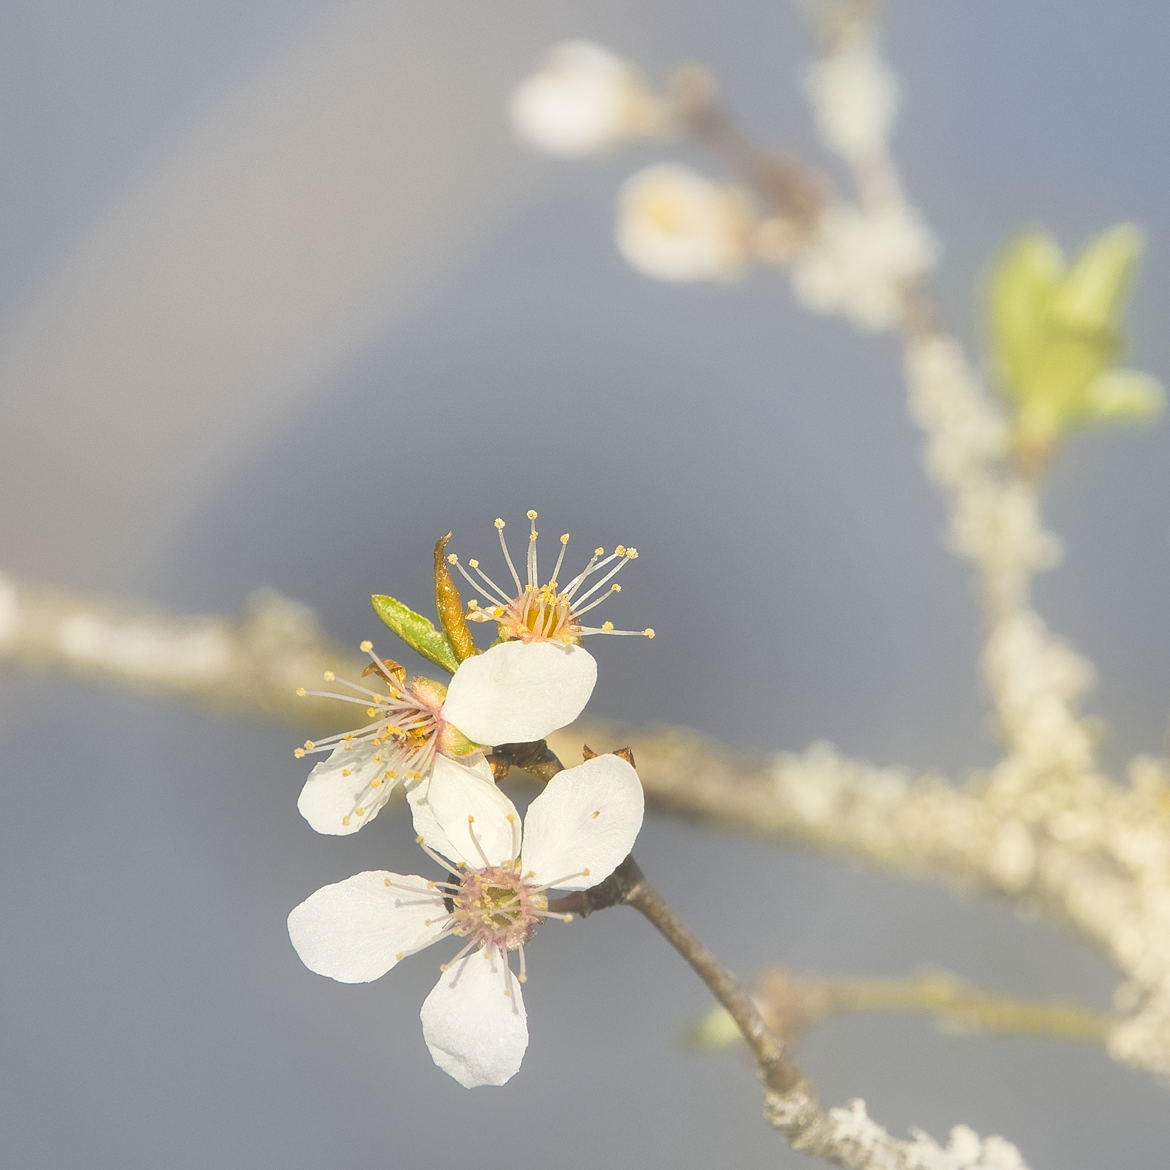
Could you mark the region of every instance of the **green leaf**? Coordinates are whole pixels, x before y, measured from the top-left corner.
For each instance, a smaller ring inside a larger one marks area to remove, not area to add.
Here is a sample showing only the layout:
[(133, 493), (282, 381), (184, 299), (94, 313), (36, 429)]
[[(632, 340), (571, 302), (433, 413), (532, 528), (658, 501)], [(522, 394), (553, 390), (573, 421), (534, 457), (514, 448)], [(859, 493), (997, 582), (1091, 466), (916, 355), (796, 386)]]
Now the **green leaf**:
[(1064, 279), (1052, 303), (1052, 315), (1066, 327), (1093, 333), (1114, 330), (1144, 246), (1144, 236), (1134, 224), (1120, 224), (1103, 233), (1084, 247)]
[(377, 616), (410, 647), (433, 663), (453, 674), (458, 667), (459, 660), (446, 636), (435, 628), (431, 622), (396, 599), (386, 595), (371, 595), (371, 602)]
[(743, 1034), (729, 1013), (722, 1007), (717, 1006), (710, 1009), (688, 1027), (686, 1037), (688, 1047), (702, 1051), (712, 1051), (727, 1048), (743, 1041)]
[(1148, 374), (1135, 370), (1116, 369), (1098, 376), (1085, 388), (1084, 403), (1086, 414), (1094, 419), (1127, 422), (1145, 422), (1155, 417), (1162, 411), (1164, 404), (1164, 392), (1159, 380)]
[(1039, 230), (1019, 236), (1007, 246), (994, 266), (988, 285), (987, 308), (992, 364), (1001, 390), (1014, 408), (1014, 440), (1019, 451), (1043, 457), (1070, 429), (1100, 420), (1142, 421), (1157, 413), (1161, 403), (1161, 388), (1153, 378), (1133, 372), (1112, 370), (1125, 345), (1119, 316), (1145, 242), (1135, 225), (1120, 224), (1095, 237), (1067, 266), (1052, 236)]
[(988, 309), (992, 346), (997, 375), (1008, 391), (1017, 392), (1029, 382), (1038, 346), (1043, 334), (1048, 307), (1064, 272), (1064, 259), (1058, 246), (1048, 233), (1038, 230), (1017, 237), (1003, 252), (992, 270), (988, 288)]

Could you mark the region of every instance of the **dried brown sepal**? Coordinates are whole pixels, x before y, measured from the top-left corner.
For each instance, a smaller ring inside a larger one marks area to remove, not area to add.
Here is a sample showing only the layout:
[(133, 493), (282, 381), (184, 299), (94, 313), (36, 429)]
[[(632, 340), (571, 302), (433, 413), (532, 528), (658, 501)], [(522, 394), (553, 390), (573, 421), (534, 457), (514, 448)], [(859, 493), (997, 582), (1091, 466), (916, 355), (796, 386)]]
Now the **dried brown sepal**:
[[(631, 748), (627, 747), (616, 750), (608, 754), (613, 754), (626, 761), (632, 766), (636, 766)], [(583, 744), (582, 749), (583, 760), (587, 761), (596, 758), (599, 754), (591, 749), (588, 745)]]
[(464, 608), (460, 594), (450, 574), (445, 554), (446, 545), (452, 534), (448, 532), (436, 542), (434, 550), (434, 568), (436, 611), (441, 627), (460, 662), (480, 652), (472, 638), (465, 616)]
[(379, 663), (372, 662), (365, 667), (361, 673), (365, 677), (376, 674), (388, 681), (395, 681), (404, 687), (407, 673), (406, 668), (395, 660), (388, 658), (382, 658)]

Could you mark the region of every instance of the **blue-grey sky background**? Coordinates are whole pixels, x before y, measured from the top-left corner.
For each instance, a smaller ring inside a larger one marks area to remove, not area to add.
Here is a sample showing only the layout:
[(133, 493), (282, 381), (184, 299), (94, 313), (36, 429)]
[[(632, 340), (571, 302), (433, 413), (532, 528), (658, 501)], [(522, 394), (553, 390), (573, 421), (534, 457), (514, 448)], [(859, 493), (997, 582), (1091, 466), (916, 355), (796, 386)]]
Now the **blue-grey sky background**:
[[(555, 531), (641, 550), (610, 616), (660, 637), (602, 645), (592, 714), (690, 724), (748, 750), (800, 749), (821, 737), (878, 762), (959, 771), (995, 758), (976, 670), (978, 619), (965, 569), (942, 549), (943, 508), (921, 473), (894, 343), (801, 311), (776, 273), (728, 287), (658, 286), (626, 269), (611, 244), (612, 192), (632, 169), (667, 156), (705, 165), (688, 149), (640, 148), (592, 162), (557, 162), (524, 153), (503, 119), (507, 93), (552, 41), (586, 35), (636, 59), (655, 80), (682, 58), (707, 61), (751, 133), (821, 161), (799, 85), (810, 44), (786, 4), (565, 2), (93, 3), (8, 6), (0, 52), (0, 148), (7, 163), (0, 228), (0, 397), (8, 440), (0, 472), (4, 565), (19, 575), (207, 612), (236, 610), (259, 585), (305, 600), (339, 638), (379, 637), (365, 597), (383, 590), (424, 605), (432, 540), (452, 527), (459, 552), (493, 556), (492, 519), (538, 508)], [(422, 955), (368, 987), (344, 987), (306, 972), (286, 941), (286, 911), (315, 888), (365, 868), (415, 868), (409, 824), (389, 813), (355, 839), (315, 837), (294, 809), (303, 773), (288, 733), (42, 678), (0, 678), (8, 814), (0, 836), (6, 960), (0, 978), (5, 1163), (26, 1168), (370, 1167), (445, 1164), (643, 1167), (802, 1166), (762, 1123), (746, 1061), (681, 1053), (679, 1031), (706, 1004), (700, 984), (631, 913), (545, 930), (530, 949), (530, 1051), (509, 1087), (468, 1093), (431, 1066), (416, 1017), (441, 956)], [(1123, 218), (1147, 228), (1151, 247), (1133, 299), (1130, 365), (1170, 376), (1170, 188), (1165, 57), (1170, 15), (1161, 3), (899, 3), (888, 4), (885, 45), (905, 88), (896, 143), (910, 192), (945, 246), (938, 295), (957, 332), (978, 352), (975, 282), (999, 242), (1022, 225), (1044, 222), (1070, 248)], [(1007, 994), (1074, 995), (1104, 1008), (1115, 980), (1104, 960), (1061, 932), (945, 892), (651, 816), (637, 848), (643, 867), (725, 960), (742, 973), (779, 958), (800, 969), (892, 976), (935, 964)], [(923, 1020), (834, 1020), (800, 1054), (828, 1102), (860, 1095), (887, 1126), (1005, 1133), (1037, 1167), (1162, 1166), (1169, 1131), (1164, 1090), (1093, 1051), (1033, 1040), (939, 1037)], [(1091, 706), (1109, 721), (1108, 763), (1163, 748), (1170, 695), (1170, 439), (1165, 425), (1078, 438), (1052, 473), (1047, 510), (1067, 557), (1038, 587), (1043, 610), (1100, 668)]]

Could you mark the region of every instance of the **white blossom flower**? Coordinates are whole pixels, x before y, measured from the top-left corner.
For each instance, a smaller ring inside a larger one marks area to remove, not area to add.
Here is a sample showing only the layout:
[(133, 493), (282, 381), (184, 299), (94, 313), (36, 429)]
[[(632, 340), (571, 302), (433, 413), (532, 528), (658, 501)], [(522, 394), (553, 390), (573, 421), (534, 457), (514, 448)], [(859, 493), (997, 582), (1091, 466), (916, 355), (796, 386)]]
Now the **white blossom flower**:
[(416, 786), (437, 771), (452, 770), (474, 774), (477, 783), (494, 784), (491, 770), (477, 744), (469, 741), (444, 715), (445, 688), (429, 679), (417, 679), (407, 686), (404, 669), (373, 656), (371, 642), (362, 642), (361, 649), (370, 656), (380, 691), (340, 679), (327, 671), (326, 681), (340, 683), (354, 693), (346, 694), (298, 689), (298, 694), (329, 697), (364, 707), (369, 722), (360, 728), (315, 741), (309, 740), (293, 753), (298, 757), (328, 750), (329, 756), (313, 768), (298, 799), (298, 810), (317, 832), (335, 835), (353, 834), (377, 815), (399, 783)]
[(690, 168), (670, 163), (646, 168), (632, 175), (618, 192), (616, 234), (618, 249), (630, 265), (650, 278), (672, 282), (733, 279), (740, 274), (750, 251), (755, 218), (746, 194), (737, 186), (715, 183)]
[(841, 156), (855, 165), (863, 165), (884, 153), (898, 105), (898, 87), (896, 79), (879, 55), (871, 36), (856, 32), (840, 39), (828, 56), (810, 68), (805, 79), (805, 89), (813, 105), (819, 130), (825, 142)]
[[(421, 1010), (424, 1038), (436, 1064), (466, 1087), (504, 1084), (519, 1069), (529, 1038), (520, 984), (526, 981), (525, 945), (545, 918), (568, 918), (549, 909), (547, 889), (585, 890), (605, 879), (630, 852), (643, 820), (643, 792), (634, 767), (615, 755), (601, 755), (556, 775), (528, 807), (522, 834), (516, 808), (499, 789), (451, 771), (435, 772), (425, 794), (418, 786), (409, 794), (421, 845), (451, 872), (450, 880), (438, 881), (386, 871), (369, 871), (318, 890), (288, 915), (289, 938), (309, 969), (342, 982), (359, 983), (379, 978), (405, 957), (451, 935), (465, 940), (462, 949), (446, 964)], [(511, 971), (509, 953), (518, 952), (518, 972)]]
[(596, 661), (579, 643), (584, 636), (602, 633), (654, 636), (654, 630), (618, 631), (608, 621), (599, 626), (584, 626), (580, 619), (621, 587), (610, 580), (630, 561), (637, 558), (637, 550), (620, 545), (609, 555), (597, 547), (585, 568), (562, 587), (559, 579), (569, 535), (560, 536), (561, 549), (549, 580), (541, 582), (537, 558), (536, 511), (529, 511), (530, 528), (526, 559), (526, 579), (522, 581), (504, 540), (504, 520), (495, 521), (503, 554), (513, 581), (514, 591), (499, 586), (481, 570), (479, 560), (469, 560), (467, 569), (453, 553), (447, 559), (486, 600), (486, 606), (475, 598), (469, 602), (467, 618), (475, 622), (496, 622), (501, 643), (461, 663), (449, 686), (442, 715), (477, 743), (493, 745), (535, 741), (576, 719), (586, 705), (596, 680)]
[(541, 69), (521, 83), (511, 96), (509, 108), (513, 128), (532, 146), (553, 154), (579, 157), (652, 133), (662, 121), (661, 105), (636, 69), (628, 62), (599, 45), (583, 40), (563, 42), (550, 50)]
[(826, 313), (840, 312), (860, 328), (871, 330), (890, 329), (903, 314), (903, 297), (907, 284), (934, 265), (937, 246), (912, 209), (897, 201), (864, 209), (843, 205), (830, 207), (821, 214), (808, 245), (792, 264), (791, 275), (796, 296), (809, 310)]

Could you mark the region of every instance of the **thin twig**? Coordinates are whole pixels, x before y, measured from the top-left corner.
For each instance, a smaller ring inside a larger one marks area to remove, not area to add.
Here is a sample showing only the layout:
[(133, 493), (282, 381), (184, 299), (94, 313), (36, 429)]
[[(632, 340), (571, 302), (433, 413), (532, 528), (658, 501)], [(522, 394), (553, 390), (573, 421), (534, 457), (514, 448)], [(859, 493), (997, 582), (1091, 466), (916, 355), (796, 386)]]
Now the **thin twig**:
[(740, 982), (692, 932), (641, 872), (631, 858), (632, 882), (623, 901), (646, 917), (692, 968), (736, 1023), (753, 1052), (763, 1080), (770, 1090), (786, 1095), (799, 1087), (807, 1093), (809, 1089), (805, 1077), (788, 1058), (781, 1042), (768, 1026), (752, 998)]
[[(1113, 1022), (1108, 1016), (1068, 999), (1050, 1000), (1003, 997), (974, 986), (947, 972), (933, 971), (902, 979), (826, 976), (797, 973), (779, 965), (762, 972), (755, 981), (754, 998), (771, 1029), (789, 1044), (795, 1042), (826, 1018), (842, 1013), (908, 1013), (929, 1015), (943, 1028), (951, 1032), (1039, 1036), (1104, 1045)], [(710, 1030), (716, 1021), (709, 1017), (695, 1031)]]

